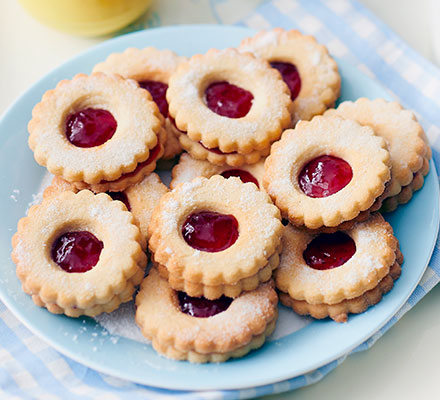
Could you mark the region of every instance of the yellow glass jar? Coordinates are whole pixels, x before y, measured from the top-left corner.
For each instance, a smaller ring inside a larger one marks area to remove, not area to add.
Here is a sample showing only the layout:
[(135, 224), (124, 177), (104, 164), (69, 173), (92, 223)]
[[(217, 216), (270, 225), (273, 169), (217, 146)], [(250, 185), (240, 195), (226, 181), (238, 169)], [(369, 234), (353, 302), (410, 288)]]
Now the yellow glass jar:
[(36, 19), (49, 26), (62, 31), (76, 35), (87, 36), (95, 36), (107, 34), (122, 28), (132, 22), (143, 14), (150, 5), (152, 0), (19, 0), (23, 7)]

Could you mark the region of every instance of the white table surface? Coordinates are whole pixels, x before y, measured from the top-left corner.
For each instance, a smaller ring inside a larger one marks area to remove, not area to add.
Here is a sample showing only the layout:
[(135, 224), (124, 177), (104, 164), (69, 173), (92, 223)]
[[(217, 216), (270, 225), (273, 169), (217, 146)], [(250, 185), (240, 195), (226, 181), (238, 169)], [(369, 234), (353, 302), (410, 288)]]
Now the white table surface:
[[(418, 397), (430, 399), (440, 398), (437, 387), (440, 349), (440, 320), (438, 309), (440, 305), (440, 287), (437, 287), (409, 312), (369, 350), (349, 357), (345, 362), (320, 382), (314, 385), (281, 395), (267, 397), (276, 400), (287, 399), (373, 399), (377, 400), (406, 399)], [(27, 88), (50, 70), (71, 57), (103, 40), (73, 37), (60, 33), (41, 25), (26, 14), (14, 0), (0, 0), (0, 115)], [(428, 23), (428, 0), (360, 0), (395, 30), (414, 48), (427, 58), (432, 59), (431, 40)], [(240, 12), (235, 12), (227, 22), (232, 23), (243, 16), (262, 0), (246, 0), (240, 2)], [(183, 22), (178, 16), (165, 22), (169, 24), (181, 22), (190, 23), (206, 22), (210, 23), (216, 20), (201, 18), (198, 14), (194, 14)], [(171, 8), (176, 0), (156, 0), (156, 8)]]

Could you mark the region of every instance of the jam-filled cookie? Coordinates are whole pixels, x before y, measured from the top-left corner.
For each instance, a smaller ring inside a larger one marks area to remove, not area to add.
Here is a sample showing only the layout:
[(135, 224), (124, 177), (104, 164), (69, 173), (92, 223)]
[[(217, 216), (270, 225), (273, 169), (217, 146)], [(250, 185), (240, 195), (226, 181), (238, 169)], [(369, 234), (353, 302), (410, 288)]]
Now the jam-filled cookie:
[[(263, 60), (258, 59), (250, 54), (243, 54), (234, 49), (218, 50), (212, 49), (204, 55), (195, 55), (187, 62), (180, 64), (177, 70), (170, 78), (167, 99), (169, 103), (169, 111), (181, 133), (179, 139), (183, 147), (197, 159), (208, 159), (208, 154), (216, 154), (210, 162), (237, 166), (247, 163), (256, 163), (261, 156), (268, 154), (271, 143), (279, 139), (283, 130), (290, 124), (290, 111), (292, 104), (288, 88), (279, 75)], [(195, 151), (192, 142), (199, 151)]]
[(12, 258), (17, 267), (16, 271), (25, 292), (31, 295), (35, 304), (46, 307), (52, 313), (63, 313), (72, 317), (83, 315), (94, 316), (100, 313), (113, 311), (123, 302), (131, 300), (136, 287), (142, 281), (147, 260), (145, 252), (145, 241), (134, 222), (132, 214), (128, 212), (122, 203), (113, 201), (105, 194), (94, 195), (91, 191), (82, 191), (76, 194), (70, 191), (66, 191), (57, 195), (48, 197), (39, 205), (31, 207), (27, 216), (19, 221), (17, 233), (12, 238)]
[(318, 44), (314, 37), (302, 34), (296, 30), (285, 30), (278, 27), (270, 31), (261, 31), (256, 36), (244, 39), (239, 47), (239, 51), (249, 52), (268, 61), (272, 67), (279, 71), (290, 90), (293, 105), (292, 122), (295, 123), (299, 120), (310, 120), (313, 116), (321, 114), (328, 108), (334, 106), (335, 102), (339, 96), (341, 81), (336, 62), (329, 54), (325, 46)]
[(162, 154), (163, 148), (159, 141), (163, 118), (148, 92), (140, 88), (136, 82), (115, 75), (109, 76), (102, 73), (95, 73), (89, 76), (80, 73), (71, 80), (62, 80), (54, 90), (47, 91), (43, 96), (42, 101), (35, 106), (32, 113), (33, 117), (28, 126), (29, 132), (29, 146), (33, 150), (36, 161), (40, 164), (47, 167), (50, 172), (74, 184), (81, 189), (83, 183), (95, 192), (108, 190), (119, 191), (134, 183), (132, 179), (134, 174), (139, 181), (155, 168), (156, 159)]
[[(133, 214), (135, 222), (138, 226), (144, 238), (149, 239), (148, 228), (151, 218), (154, 209), (158, 203), (162, 195), (168, 192), (168, 188), (163, 184), (159, 176), (155, 173), (151, 173), (140, 182), (128, 188), (121, 192), (105, 192), (114, 200), (118, 200), (125, 204), (126, 208)], [(59, 177), (55, 176), (50, 184), (43, 193), (43, 198), (51, 197), (65, 191), (71, 191), (75, 193), (79, 191), (75, 186)]]
[(347, 101), (340, 104), (337, 109), (328, 110), (325, 115), (335, 115), (354, 120), (363, 125), (370, 126), (377, 134), (386, 140), (390, 154), (392, 167), (389, 188), (386, 198), (383, 203), (383, 210), (392, 211), (400, 204), (408, 202), (412, 198), (412, 193), (423, 186), (424, 178), (429, 171), (429, 161), (431, 157), (431, 151), (423, 129), (416, 119), (412, 111), (403, 109), (397, 102), (388, 102), (382, 99), (371, 100), (362, 98), (354, 102)]
[(277, 288), (281, 291), (280, 299), (283, 304), (292, 308), (298, 313), (320, 319), (330, 317), (338, 322), (346, 322), (348, 313), (360, 313), (380, 301), (383, 295), (393, 288), (393, 283), (400, 275), (403, 257), (399, 250), (398, 244), (391, 227), (377, 212), (366, 221), (355, 225), (351, 229), (328, 234), (312, 234), (288, 224), (283, 239), (283, 250), (280, 265), (275, 274)]
[(281, 140), (272, 146), (271, 155), (266, 159), (263, 183), (266, 190), (280, 209), (283, 216), (295, 225), (329, 232), (350, 227), (355, 222), (366, 219), (371, 211), (375, 211), (380, 208), (386, 185), (390, 178), (390, 156), (384, 139), (375, 135), (372, 129), (366, 126), (361, 126), (357, 122), (336, 117), (317, 116), (310, 121), (300, 121), (294, 129), (285, 131)]
[(243, 184), (239, 178), (226, 179), (218, 175), (208, 178), (196, 178), (191, 182), (182, 184), (172, 191), (163, 196), (153, 214), (149, 228), (151, 236), (149, 246), (161, 273), (168, 278), (170, 285), (177, 290), (183, 290), (192, 296), (204, 296), (210, 299), (214, 299), (226, 294), (231, 297), (236, 297), (244, 290), (254, 290), (260, 282), (269, 280), (273, 271), (279, 263), (280, 244), (283, 227), (281, 223), (279, 210), (274, 206), (267, 195), (251, 183)]
[(262, 188), (262, 180), (264, 173), (264, 161), (249, 165), (244, 165), (239, 168), (233, 168), (229, 166), (223, 166), (215, 165), (207, 161), (193, 159), (189, 154), (185, 153), (181, 155), (178, 165), (177, 163), (172, 171), (172, 180), (170, 184), (171, 189), (175, 188), (178, 184), (191, 181), (197, 177), (204, 177), (209, 178), (214, 175), (221, 175), (226, 178), (233, 177), (238, 177), (245, 183), (250, 182), (255, 184), (258, 188)]
[(155, 350), (166, 357), (198, 363), (211, 362), (222, 362), (232, 357), (242, 357), (250, 351), (262, 346), (268, 336), (273, 332), (276, 323), (278, 298), (271, 282), (261, 284), (256, 290), (244, 293), (236, 299), (229, 298), (224, 296), (216, 300), (210, 300), (188, 296), (187, 293), (174, 291), (153, 267), (142, 283), (141, 289), (136, 297), (136, 321), (145, 337), (151, 340)]
[(93, 72), (99, 71), (109, 74), (115, 73), (127, 78), (135, 80), (139, 83), (139, 86), (149, 91), (153, 99), (157, 104), (162, 115), (165, 119), (165, 127), (167, 135), (163, 159), (170, 159), (181, 153), (182, 149), (177, 136), (177, 130), (173, 121), (168, 118), (168, 103), (166, 99), (166, 93), (170, 76), (181, 62), (185, 61), (186, 57), (181, 57), (169, 50), (161, 50), (151, 47), (142, 49), (132, 48), (127, 48), (124, 52), (111, 54), (105, 61), (98, 64), (94, 67)]

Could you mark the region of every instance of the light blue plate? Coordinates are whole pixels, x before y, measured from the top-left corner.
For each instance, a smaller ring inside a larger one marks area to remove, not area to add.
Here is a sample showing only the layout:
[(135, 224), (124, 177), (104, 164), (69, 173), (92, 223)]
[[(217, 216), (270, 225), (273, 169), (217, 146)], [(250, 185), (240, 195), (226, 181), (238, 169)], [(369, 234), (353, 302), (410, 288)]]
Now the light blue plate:
[[(111, 52), (120, 52), (129, 46), (141, 48), (149, 46), (171, 49), (184, 56), (205, 52), (211, 47), (222, 48), (238, 45), (242, 38), (252, 35), (252, 31), (243, 28), (222, 26), (179, 26), (145, 31), (124, 36), (104, 43), (74, 58), (45, 76), (13, 104), (0, 123), (0, 186), (1, 190), (0, 225), (0, 297), (15, 315), (30, 329), (64, 354), (97, 370), (135, 382), (163, 388), (196, 390), (244, 388), (272, 383), (303, 374), (334, 360), (347, 353), (368, 338), (388, 321), (405, 302), (421, 278), (433, 250), (439, 224), (439, 192), (437, 175), (433, 162), (423, 189), (416, 194), (411, 202), (387, 217), (394, 229), (405, 257), (402, 275), (391, 292), (377, 305), (360, 315), (351, 316), (347, 324), (338, 324), (327, 320), (313, 322), (304, 328), (281, 339), (267, 343), (263, 348), (237, 360), (232, 360), (222, 364), (201, 365), (172, 361), (159, 356), (150, 346), (123, 338), (116, 341), (91, 319), (75, 319), (54, 315), (34, 305), (30, 297), (22, 293), (10, 255), (10, 240), (18, 221), (25, 213), (33, 194), (37, 192), (45, 170), (36, 164), (28, 147), (26, 126), (31, 117), (31, 110), (45, 91), (54, 87), (59, 80), (71, 77), (79, 72), (89, 73), (95, 63), (104, 60)], [(342, 78), (342, 100), (353, 100), (361, 96), (390, 98), (389, 94), (375, 82), (345, 62), (338, 61)]]

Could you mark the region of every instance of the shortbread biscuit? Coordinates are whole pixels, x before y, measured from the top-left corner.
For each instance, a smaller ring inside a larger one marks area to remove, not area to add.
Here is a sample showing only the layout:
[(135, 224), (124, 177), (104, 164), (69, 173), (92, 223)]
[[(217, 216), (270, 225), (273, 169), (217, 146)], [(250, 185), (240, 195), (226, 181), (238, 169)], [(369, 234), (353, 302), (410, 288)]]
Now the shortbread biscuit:
[[(282, 130), (290, 125), (290, 110), (292, 103), (290, 99), (289, 90), (277, 72), (270, 68), (266, 62), (258, 59), (249, 54), (240, 53), (234, 49), (217, 50), (212, 48), (204, 55), (195, 55), (188, 62), (180, 64), (176, 72), (171, 76), (167, 93), (170, 115), (174, 118), (177, 128), (186, 133), (191, 140), (212, 149), (217, 148), (224, 153), (236, 152), (244, 154), (265, 150), (281, 136)], [(229, 99), (224, 103), (216, 98), (229, 92), (238, 93), (238, 105), (234, 102), (233, 110), (225, 107), (230, 105)]]
[(251, 291), (257, 288), (260, 283), (268, 281), (272, 276), (273, 271), (278, 267), (279, 264), (282, 247), (281, 245), (277, 250), (268, 260), (267, 265), (262, 268), (254, 275), (244, 278), (233, 284), (208, 285), (198, 282), (193, 282), (183, 279), (180, 273), (171, 274), (165, 266), (159, 264), (155, 264), (161, 276), (165, 278), (173, 289), (182, 291), (193, 297), (200, 297), (202, 296), (208, 299), (218, 299), (223, 295), (231, 298), (235, 298), (245, 291)]
[(277, 307), (278, 299), (271, 283), (261, 284), (255, 291), (243, 293), (240, 297), (233, 300), (225, 310), (209, 317), (198, 317), (182, 312), (177, 292), (171, 289), (166, 280), (162, 278), (153, 267), (149, 274), (142, 283), (141, 288), (136, 298), (136, 321), (145, 337), (152, 341), (153, 348), (161, 354), (169, 358), (197, 363), (212, 362), (222, 362), (232, 357), (242, 357), (251, 350), (261, 347), (267, 338), (274, 330), (277, 317)]
[(333, 107), (340, 93), (341, 80), (335, 60), (330, 56), (326, 47), (318, 43), (313, 36), (303, 34), (296, 30), (285, 30), (278, 27), (270, 31), (261, 31), (253, 37), (244, 39), (239, 47), (239, 51), (249, 52), (267, 61), (282, 74), (291, 91), (293, 106), (292, 121), (294, 125), (299, 120), (310, 120), (313, 116), (321, 114), (329, 107)]
[[(42, 101), (35, 106), (32, 113), (33, 117), (28, 126), (29, 132), (29, 146), (34, 152), (34, 157), (39, 164), (47, 167), (50, 172), (70, 182), (84, 182), (88, 184), (96, 184), (103, 180), (113, 181), (135, 170), (139, 163), (146, 161), (158, 143), (158, 135), (161, 129), (163, 118), (148, 92), (140, 89), (136, 82), (115, 75), (109, 76), (102, 73), (95, 73), (89, 76), (80, 73), (72, 79), (60, 81), (55, 89), (47, 91), (42, 97)], [(94, 120), (98, 116), (93, 116), (90, 125), (100, 135), (90, 137), (87, 126), (90, 113), (102, 115), (108, 126), (101, 137), (101, 130), (104, 125)], [(79, 129), (83, 132), (83, 136), (78, 136)]]
[(392, 266), (389, 273), (380, 281), (376, 287), (367, 291), (363, 294), (355, 298), (341, 301), (340, 303), (330, 305), (325, 303), (317, 304), (310, 304), (303, 300), (294, 300), (287, 294), (280, 292), (280, 300), (282, 304), (293, 309), (297, 314), (304, 315), (309, 315), (316, 319), (321, 319), (329, 317), (335, 321), (340, 323), (347, 322), (348, 318), (348, 314), (358, 314), (364, 312), (370, 307), (380, 302), (383, 296), (393, 288), (395, 280), (399, 279), (401, 272), (401, 265), (396, 261)]
[(149, 246), (155, 262), (165, 267), (171, 277), (180, 277), (180, 281), (173, 279), (169, 283), (185, 281), (194, 286), (201, 284), (205, 286), (237, 285), (243, 279), (255, 276), (268, 265), (269, 258), (276, 253), (280, 243), (283, 227), (281, 223), (279, 210), (272, 204), (266, 193), (259, 191), (255, 185), (250, 183), (243, 184), (239, 178), (224, 178), (217, 175), (210, 178), (196, 178), (191, 182), (182, 184), (172, 191), (163, 196), (154, 212), (149, 227), (150, 237)]
[(170, 184), (170, 188), (173, 189), (180, 183), (193, 181), (192, 180), (197, 177), (204, 177), (209, 178), (214, 175), (221, 175), (225, 177), (238, 176), (244, 182), (253, 182), (260, 188), (262, 188), (262, 180), (264, 173), (264, 161), (261, 161), (255, 164), (249, 165), (244, 165), (239, 169), (235, 169), (229, 166), (218, 166), (206, 161), (197, 160), (193, 158), (185, 152), (180, 158), (179, 163), (175, 165), (172, 171), (172, 180)]
[(169, 78), (181, 62), (186, 61), (186, 57), (181, 57), (169, 50), (160, 50), (152, 47), (148, 47), (143, 49), (129, 48), (121, 53), (111, 53), (106, 60), (98, 64), (93, 68), (93, 72), (103, 72), (107, 74), (118, 74), (126, 78), (136, 80), (144, 89), (149, 90), (157, 104), (165, 120), (164, 125), (167, 133), (167, 137), (163, 159), (170, 159), (181, 153), (182, 149), (175, 133), (177, 129), (172, 121), (168, 118), (168, 105), (165, 95), (168, 85)]
[(142, 235), (149, 241), (148, 225), (149, 226), (153, 212), (161, 197), (168, 192), (168, 188), (163, 184), (160, 178), (155, 172), (146, 177), (140, 182), (128, 188), (124, 191), (128, 199), (135, 221), (139, 227)]
[[(312, 229), (334, 228), (345, 222), (352, 221), (363, 212), (378, 208), (377, 201), (384, 192), (390, 177), (390, 156), (383, 138), (376, 136), (370, 127), (360, 126), (357, 122), (335, 117), (316, 116), (310, 122), (302, 121), (292, 130), (285, 131), (281, 140), (272, 146), (271, 155), (266, 159), (263, 183), (266, 190), (281, 211), (284, 218), (288, 218), (292, 224)], [(336, 163), (336, 173), (330, 170), (328, 182), (324, 169), (326, 162), (333, 168), (332, 163)], [(313, 192), (307, 194), (308, 189)], [(334, 189), (331, 185), (336, 185)], [(316, 190), (317, 194), (312, 193)]]
[(236, 152), (225, 153), (216, 148), (210, 149), (206, 147), (200, 142), (193, 141), (184, 132), (179, 132), (178, 138), (183, 149), (187, 151), (193, 158), (201, 161), (205, 160), (213, 164), (221, 166), (228, 165), (232, 167), (240, 167), (245, 165), (254, 164), (267, 156), (270, 152), (270, 146), (261, 151), (252, 151), (251, 153), (243, 154)]
[(105, 192), (121, 192), (133, 185), (139, 183), (143, 178), (147, 176), (155, 170), (158, 161), (164, 153), (164, 144), (167, 140), (167, 134), (165, 130), (161, 129), (158, 136), (158, 142), (155, 147), (151, 150), (149, 158), (145, 161), (138, 164), (133, 172), (125, 173), (115, 180), (111, 181), (103, 180), (93, 184), (88, 184), (84, 182), (71, 182), (78, 190), (87, 189), (96, 193)]
[[(341, 305), (343, 301), (355, 299), (365, 304), (366, 298), (360, 299), (360, 297), (378, 286), (383, 279), (390, 274), (390, 270), (396, 262), (399, 266), (403, 261), (398, 245), (398, 241), (393, 235), (393, 230), (380, 214), (375, 213), (366, 221), (355, 225), (351, 229), (331, 234), (310, 234), (291, 225), (287, 225), (283, 238), (283, 251), (279, 267), (275, 273), (276, 287), (294, 300), (288, 305), (297, 305), (301, 310), (305, 309), (304, 303), (297, 303), (302, 301), (312, 305), (319, 305), (319, 314), (325, 308), (331, 311), (330, 316), (336, 315), (332, 311), (338, 310), (337, 316), (343, 314)], [(399, 268), (395, 267), (391, 277), (397, 278)], [(335, 305), (334, 310), (325, 306)], [(350, 312), (349, 305), (345, 313)]]
[[(143, 250), (145, 244), (138, 228), (135, 224), (132, 216), (121, 202), (114, 202), (105, 194), (94, 195), (91, 191), (82, 191), (76, 194), (68, 190), (57, 195), (48, 197), (39, 205), (31, 207), (27, 216), (19, 221), (17, 232), (12, 239), (13, 252), (11, 257), (17, 266), (17, 275), (25, 292), (31, 295), (37, 305), (46, 307), (52, 313), (63, 313), (72, 317), (83, 315), (94, 316), (103, 312), (110, 312), (117, 308), (120, 303), (131, 300), (136, 286), (142, 281), (147, 260), (146, 255)], [(79, 253), (75, 253), (76, 240), (85, 240), (86, 244), (80, 242)], [(82, 259), (78, 265), (78, 257), (86, 258), (86, 266)]]
[[(327, 111), (325, 115), (333, 116), (337, 115), (347, 119), (352, 119), (363, 125), (370, 126), (377, 134), (385, 139), (390, 153), (392, 169), (390, 186), (387, 198), (396, 198), (385, 202), (384, 207), (389, 211), (397, 207), (398, 203), (409, 201), (408, 194), (419, 188), (423, 185), (423, 178), (429, 171), (429, 160), (431, 156), (431, 151), (424, 130), (418, 122), (412, 111), (403, 109), (401, 105), (396, 102), (388, 102), (383, 99), (370, 100), (362, 97), (354, 102), (347, 101), (340, 104), (337, 109)], [(412, 188), (409, 192), (398, 197), (404, 187)], [(412, 181), (417, 175), (417, 182), (412, 185)]]

